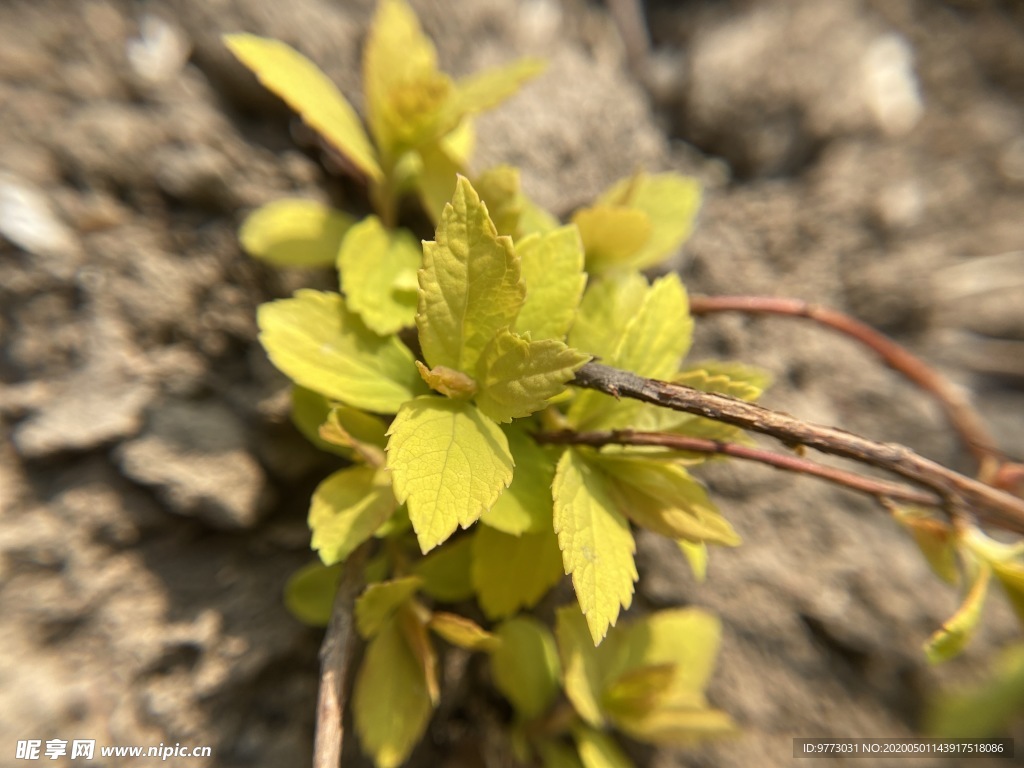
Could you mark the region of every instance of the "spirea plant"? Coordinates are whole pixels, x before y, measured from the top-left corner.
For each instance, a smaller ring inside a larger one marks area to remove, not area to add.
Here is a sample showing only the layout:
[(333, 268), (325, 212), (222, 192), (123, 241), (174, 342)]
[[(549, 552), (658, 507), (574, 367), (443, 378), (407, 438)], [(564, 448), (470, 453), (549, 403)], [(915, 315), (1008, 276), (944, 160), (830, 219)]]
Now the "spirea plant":
[[(250, 254), (281, 266), (337, 266), (338, 292), (304, 290), (259, 308), (260, 340), (274, 365), (293, 381), (293, 420), (314, 444), (345, 462), (313, 492), (308, 520), (319, 562), (294, 576), (286, 600), (295, 614), (312, 624), (327, 624), (340, 575), (356, 569), (364, 585), (354, 605), (355, 626), (366, 645), (355, 679), (352, 708), (361, 747), (382, 768), (401, 765), (422, 736), (439, 699), (438, 640), (487, 656), (492, 683), (516, 711), (508, 735), (518, 757), (552, 766), (629, 765), (614, 733), (656, 744), (681, 744), (735, 730), (728, 715), (709, 706), (704, 692), (715, 663), (720, 631), (716, 618), (699, 609), (668, 610), (620, 622), (638, 581), (633, 528), (645, 528), (675, 541), (699, 580), (705, 576), (709, 545), (736, 547), (741, 539), (689, 470), (716, 454), (752, 453), (741, 416), (671, 405), (672, 392), (703, 393), (716, 408), (747, 409), (769, 383), (765, 373), (733, 362), (686, 362), (693, 324), (686, 289), (673, 273), (650, 282), (642, 272), (675, 252), (691, 232), (701, 197), (696, 180), (674, 174), (638, 175), (619, 181), (564, 226), (524, 196), (516, 169), (502, 166), (468, 178), (474, 114), (500, 103), (543, 68), (530, 60), (457, 81), (438, 71), (434, 47), (403, 0), (382, 0), (364, 46), (364, 125), (353, 107), (313, 63), (283, 43), (238, 33), (224, 38), (231, 51), (320, 134), (365, 188), (374, 214), (362, 219), (309, 200), (280, 200), (252, 213), (241, 227), (241, 243)], [(927, 511), (928, 496), (887, 489), (873, 494), (892, 505), (941, 577), (968, 579), (964, 607), (931, 639), (928, 654), (943, 659), (962, 649), (977, 621), (985, 588), (994, 574), (1024, 616), (1024, 551)], [(529, 612), (568, 574), (577, 602), (557, 609), (553, 628)], [(401, 203), (414, 198), (437, 228), (423, 243), (399, 222)], [(593, 381), (602, 365), (634, 379)], [(632, 380), (654, 383), (631, 392)]]

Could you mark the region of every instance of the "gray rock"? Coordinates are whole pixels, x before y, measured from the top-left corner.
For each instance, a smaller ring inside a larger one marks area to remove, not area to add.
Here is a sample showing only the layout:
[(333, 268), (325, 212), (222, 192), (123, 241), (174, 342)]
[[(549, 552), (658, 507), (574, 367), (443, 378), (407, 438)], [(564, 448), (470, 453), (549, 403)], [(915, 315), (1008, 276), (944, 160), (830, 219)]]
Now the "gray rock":
[(115, 454), (123, 473), (132, 480), (155, 489), (162, 502), (176, 514), (198, 518), (215, 527), (233, 529), (253, 527), (266, 507), (265, 478), (260, 465), (246, 449), (246, 438), (243, 424), (230, 410), (215, 402), (203, 403), (179, 401), (165, 403), (153, 411), (146, 429), (141, 436), (118, 447)]
[(743, 175), (770, 175), (793, 170), (814, 153), (816, 146), (842, 134), (869, 131), (902, 136), (915, 125), (923, 110), (913, 66), (913, 52), (906, 40), (876, 23), (853, 2), (800, 2), (752, 4), (739, 11), (735, 7), (694, 35), (683, 124), (684, 134), (727, 159)]
[(133, 435), (140, 429), (143, 411), (150, 401), (153, 391), (149, 385), (137, 380), (123, 379), (116, 375), (90, 369), (69, 379), (32, 415), (18, 425), (13, 434), (13, 441), (20, 456), (29, 459), (46, 458), (63, 452), (89, 450), (118, 439)]

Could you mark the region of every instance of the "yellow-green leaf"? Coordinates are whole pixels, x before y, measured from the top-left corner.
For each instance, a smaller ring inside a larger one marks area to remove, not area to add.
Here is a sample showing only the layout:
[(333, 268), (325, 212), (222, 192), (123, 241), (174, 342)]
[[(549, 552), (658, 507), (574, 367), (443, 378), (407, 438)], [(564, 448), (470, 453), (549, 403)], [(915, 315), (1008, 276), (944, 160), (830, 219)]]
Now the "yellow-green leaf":
[(425, 553), (445, 540), (460, 526), (466, 528), (476, 521), (491, 506), (513, 477), (513, 461), (505, 435), (498, 426), (469, 403), (428, 396), (415, 399), (403, 406), (390, 427), (387, 454), (387, 464), (392, 473), (395, 494), (400, 502), (408, 504), (409, 514), (421, 548)]
[(251, 256), (280, 267), (325, 267), (333, 265), (344, 236), (353, 223), (352, 216), (313, 200), (293, 198), (278, 200), (263, 206), (248, 215), (239, 230), (239, 239), (243, 249)]
[(467, 179), (460, 176), (452, 202), (446, 205), (436, 232), (436, 241), (424, 242), (424, 266), (419, 273), (420, 289), (419, 309), (416, 319), (421, 344), (427, 363), (431, 366), (443, 365), (472, 375), (482, 351), (501, 328), (513, 326), (526, 292), (520, 278), (520, 266), (510, 238), (498, 235), (486, 209)]
[(599, 205), (579, 210), (573, 217), (573, 222), (579, 229), (586, 257), (586, 270), (592, 274), (598, 274), (612, 270), (630, 267), (635, 257), (649, 240), (651, 233), (651, 221), (644, 211), (615, 206)]
[(538, 717), (548, 710), (558, 693), (561, 670), (554, 638), (546, 626), (532, 617), (523, 616), (507, 620), (498, 627), (495, 633), (499, 642), (491, 654), (492, 671), (496, 687), (513, 705), (520, 716), (526, 720)]
[(580, 758), (585, 768), (633, 768), (633, 764), (610, 734), (588, 726), (581, 725), (573, 728), (573, 734)]
[(673, 539), (685, 539), (696, 542), (703, 541), (730, 546), (740, 545), (740, 538), (726, 520), (722, 517), (702, 486), (682, 467), (677, 464), (653, 460), (641, 457), (613, 454), (597, 456), (592, 462), (607, 475), (607, 484), (619, 504), (619, 508), (638, 525)]
[(647, 292), (635, 316), (629, 320), (610, 364), (650, 378), (668, 379), (674, 375), (691, 345), (693, 322), (690, 316), (687, 294), (677, 275), (670, 274), (656, 280)]
[(450, 103), (446, 105), (445, 130), (457, 124), (463, 117), (493, 108), (517, 92), (525, 83), (541, 74), (546, 67), (545, 62), (535, 59), (522, 59), (505, 66), (466, 77), (456, 84)]
[(559, 220), (524, 194), (522, 198), (522, 206), (517, 234), (517, 238), (524, 238), (532, 234), (543, 234), (559, 227)]
[(927, 718), (927, 732), (931, 735), (942, 738), (975, 739), (998, 736), (1009, 731), (1012, 722), (1024, 712), (1024, 644), (1017, 644), (1002, 652), (992, 670), (990, 678), (984, 683), (974, 688), (942, 694), (934, 701)]
[(575, 449), (568, 449), (558, 463), (553, 487), (554, 507), (554, 527), (562, 553), (565, 572), (571, 574), (578, 601), (585, 617), (595, 645), (605, 637), (609, 626), (614, 626), (621, 608), (628, 608), (632, 602), (633, 586), (638, 577), (634, 559), (635, 543), (627, 521), (619, 512), (602, 473), (596, 469)]
[(606, 668), (610, 654), (607, 646), (595, 647), (587, 621), (577, 606), (567, 606), (556, 610), (555, 634), (563, 673), (564, 687), (567, 697), (580, 717), (591, 726), (600, 727), (606, 722), (601, 707), (601, 700), (608, 676)]
[(479, 386), (476, 402), (481, 411), (496, 421), (506, 423), (543, 409), (551, 398), (561, 394), (578, 369), (589, 360), (590, 356), (570, 348), (557, 339), (531, 341), (503, 327), (481, 353), (477, 366), (476, 380)]
[(470, 651), (488, 651), (497, 647), (498, 641), (494, 635), (484, 630), (477, 624), (469, 619), (459, 615), (445, 612), (434, 612), (429, 622), (429, 628), (450, 643)]
[(357, 316), (349, 311), (338, 294), (301, 289), (291, 298), (263, 304), (257, 309), (260, 340), (274, 365), (298, 384), (353, 407), (381, 413), (394, 413), (404, 402), (427, 390), (415, 368), (412, 353), (394, 337), (383, 338), (370, 331)]
[[(682, 744), (703, 736), (727, 734), (735, 730), (728, 715), (707, 708), (704, 690), (713, 671), (720, 642), (720, 625), (715, 617), (698, 609), (675, 609), (661, 611), (625, 625), (614, 635), (613, 659), (613, 674), (605, 689), (605, 713), (617, 727), (638, 739), (667, 744)], [(638, 670), (667, 666), (673, 666), (674, 671), (657, 695), (646, 701), (634, 698), (632, 702), (611, 695), (625, 682), (631, 683)]]
[[(456, 163), (463, 167), (467, 164), (475, 146), (476, 134), (473, 118), (467, 117), (441, 139), (441, 145), (447, 155)], [(451, 193), (445, 200), (450, 199)], [(440, 213), (440, 207), (437, 212)]]
[(298, 620), (310, 626), (325, 627), (329, 623), (343, 565), (325, 566), (318, 561), (305, 566), (290, 577), (285, 588), (284, 600), (287, 608)]
[(894, 517), (911, 535), (934, 573), (951, 585), (956, 585), (960, 579), (956, 551), (956, 536), (949, 524), (929, 516), (924, 510), (908, 507), (898, 507), (894, 513)]
[(429, 555), (418, 562), (414, 567), (414, 572), (423, 580), (421, 591), (438, 601), (451, 603), (463, 601), (473, 596), (474, 592), (471, 579), (471, 562), (472, 558), (471, 537), (463, 536), (436, 549)]
[(504, 533), (516, 536), (526, 533), (550, 532), (552, 527), (552, 503), (551, 486), (554, 476), (554, 463), (549, 453), (542, 448), (522, 429), (512, 425), (504, 429), (514, 461), (515, 471), (512, 482), (491, 508), (482, 515), (481, 522)]
[[(644, 293), (635, 314), (631, 315), (619, 335), (613, 352), (602, 361), (607, 364), (655, 379), (669, 379), (675, 374), (691, 343), (693, 322), (689, 314), (687, 295), (677, 275), (671, 274), (656, 280)], [(616, 428), (628, 425), (641, 405), (635, 401), (616, 401), (594, 391), (586, 391), (578, 397), (569, 411), (569, 420), (580, 429)], [(583, 346), (578, 346), (583, 351), (594, 352)], [(629, 289), (628, 297), (632, 298), (633, 289)]]
[(550, 530), (513, 536), (485, 526), (478, 526), (473, 535), (471, 577), (481, 607), (488, 618), (495, 619), (509, 616), (521, 609), (533, 607), (564, 575), (557, 540)]
[(416, 152), (422, 164), (415, 182), (417, 192), (422, 205), (432, 222), (438, 223), (445, 206), (452, 198), (455, 192), (458, 174), (463, 171), (463, 163), (455, 158), (444, 142), (439, 141), (421, 145)]
[(297, 385), (292, 388), (292, 397), (291, 418), (292, 422), (302, 435), (320, 450), (331, 452), (349, 459), (353, 459), (353, 452), (350, 445), (344, 444), (340, 445), (320, 436), (320, 428), (327, 419), (331, 409), (330, 401), (318, 392)]
[(619, 675), (603, 692), (601, 703), (603, 710), (614, 720), (619, 713), (638, 714), (648, 713), (660, 705), (671, 688), (677, 668), (675, 664), (670, 663), (639, 665)]
[(686, 370), (680, 372), (673, 378), (673, 382), (706, 392), (715, 392), (746, 401), (755, 401), (767, 388), (771, 382), (771, 374), (762, 369), (730, 361), (704, 360), (688, 366)]
[(995, 576), (1000, 583), (1020, 621), (1024, 624), (1024, 564), (1017, 562), (993, 562), (992, 566)]
[(396, 768), (404, 762), (425, 731), (433, 706), (421, 663), (415, 656), (397, 618), (389, 617), (382, 625), (379, 632), (370, 641), (356, 679), (353, 702), (355, 725), (363, 751), (373, 758), (377, 768)]
[(520, 333), (530, 333), (533, 339), (564, 339), (575, 319), (586, 280), (583, 270), (583, 255), (582, 244), (577, 230), (569, 225), (541, 235), (531, 235), (518, 242), (515, 249), (521, 260), (522, 279), (526, 287), (526, 298), (516, 321), (515, 330)]
[(411, 530), (411, 522), (408, 516), (408, 512), (405, 505), (397, 505), (395, 511), (378, 529), (374, 531), (374, 537), (378, 539), (392, 538), (397, 537)]
[(440, 690), (438, 672), (438, 660), (436, 650), (430, 638), (426, 625), (429, 615), (427, 611), (411, 602), (407, 602), (399, 607), (396, 615), (404, 637), (423, 674), (429, 699), (432, 705), (436, 706), (440, 699)]
[(443, 80), (437, 70), (436, 51), (431, 41), (425, 36), (413, 11), (404, 0), (381, 0), (367, 36), (363, 57), (364, 92), (368, 124), (383, 155), (395, 160), (403, 142), (408, 143), (425, 123), (435, 120), (437, 113), (448, 97), (452, 84), (442, 87)]
[(720, 623), (714, 615), (692, 607), (659, 611), (624, 625), (616, 635), (616, 649), (624, 671), (650, 666), (669, 664), (676, 667), (669, 686), (663, 693), (663, 703), (667, 706), (690, 706), (703, 702), (703, 693), (713, 672), (720, 643), (721, 633)]
[(314, 63), (284, 43), (247, 34), (225, 35), (223, 39), (230, 51), (246, 66), (256, 74), (261, 83), (281, 98), (301, 116), (303, 120), (368, 177), (376, 181), (384, 177), (375, 152), (355, 112), (334, 84)]
[(619, 181), (598, 199), (600, 204), (625, 206), (646, 213), (650, 222), (650, 235), (646, 242), (633, 256), (628, 265), (632, 269), (644, 269), (654, 265), (673, 255), (691, 234), (700, 208), (702, 195), (700, 183), (694, 178), (671, 173), (652, 175), (642, 174)]
[(536, 746), (543, 768), (584, 768), (577, 751), (574, 747), (553, 738), (545, 738), (537, 741)]
[(360, 316), (368, 328), (380, 335), (386, 336), (414, 323), (418, 299), (415, 289), (410, 290), (416, 270), (420, 267), (421, 251), (418, 242), (407, 230), (386, 230), (376, 216), (369, 216), (351, 228), (345, 238), (337, 255), (337, 266), (340, 272), (341, 287), (345, 295), (348, 307)]
[(476, 179), (474, 185), (482, 201), (486, 205), (497, 231), (501, 235), (514, 236), (517, 232), (523, 204), (523, 199), (520, 188), (519, 169), (506, 165), (499, 165), (484, 172)]
[(668, 746), (686, 746), (713, 738), (736, 736), (738, 729), (731, 717), (726, 713), (712, 708), (680, 706), (674, 707), (657, 708), (645, 714), (630, 716), (623, 715), (617, 719), (615, 724), (621, 730), (639, 741)]
[(701, 584), (706, 580), (708, 563), (708, 551), (706, 543), (703, 541), (694, 542), (683, 539), (679, 539), (676, 543), (679, 548), (686, 558), (696, 581)]
[(638, 312), (650, 288), (644, 277), (636, 272), (625, 274), (614, 279), (600, 279), (589, 283), (581, 301), (578, 315), (573, 324), (569, 336), (570, 346), (592, 354), (606, 363), (615, 355), (627, 325)]
[(936, 631), (925, 645), (925, 652), (930, 662), (935, 663), (946, 661), (956, 656), (966, 647), (978, 625), (993, 568), (986, 562), (982, 561), (977, 563), (975, 573), (968, 592), (958, 610)]
[(317, 551), (326, 566), (344, 561), (359, 545), (368, 539), (392, 514), (397, 506), (390, 485), (390, 478), (381, 470), (368, 466), (357, 466), (335, 472), (319, 484), (313, 494), (308, 517), (308, 521), (312, 534), (312, 548)]
[(362, 637), (369, 638), (375, 635), (403, 604), (410, 600), (423, 582), (417, 575), (370, 584), (355, 602), (355, 613), (357, 629)]

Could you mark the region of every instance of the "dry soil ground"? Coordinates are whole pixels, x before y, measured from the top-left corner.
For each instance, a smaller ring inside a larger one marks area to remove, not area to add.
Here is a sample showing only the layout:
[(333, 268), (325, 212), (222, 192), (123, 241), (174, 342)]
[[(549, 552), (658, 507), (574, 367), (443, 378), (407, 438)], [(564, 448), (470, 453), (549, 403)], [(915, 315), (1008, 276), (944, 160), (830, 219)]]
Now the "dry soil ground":
[[(5, 0), (0, 6), (0, 573), (0, 764), (11, 765), (18, 738), (93, 738), (104, 744), (200, 744), (213, 746), (212, 765), (285, 767), (309, 764), (318, 635), (288, 618), (279, 596), (287, 575), (310, 558), (304, 520), (308, 492), (329, 468), (286, 423), (285, 380), (269, 367), (255, 339), (255, 305), (305, 284), (330, 285), (330, 275), (277, 274), (240, 254), (234, 232), (245, 211), (283, 195), (337, 196), (339, 186), (289, 132), (289, 117), (224, 52), (217, 35), (240, 29), (285, 39), (315, 59), (357, 100), (359, 50), (372, 2), (240, 0)], [(636, 168), (685, 170), (703, 177), (708, 190), (699, 230), (676, 263), (692, 292), (792, 295), (844, 308), (893, 334), (974, 392), (1009, 453), (1024, 456), (1024, 6), (1010, 0), (696, 0), (647, 4), (654, 49), (633, 67), (605, 5), (577, 0), (414, 2), (449, 71), (463, 73), (528, 52), (549, 58), (550, 70), (510, 103), (479, 121), (478, 167), (502, 160), (520, 165), (530, 194), (562, 215)], [(915, 733), (926, 701), (940, 683), (971, 678), (1017, 630), (1000, 599), (990, 601), (983, 631), (963, 661), (938, 671), (924, 664), (920, 644), (955, 607), (956, 595), (931, 577), (910, 541), (870, 503), (818, 484), (745, 466), (721, 465), (704, 475), (747, 544), (713, 556), (709, 583), (697, 586), (673, 548), (641, 536), (639, 605), (700, 604), (723, 617), (725, 648), (709, 696), (741, 723), (745, 735), (733, 742), (676, 753), (629, 748), (643, 766), (789, 766), (792, 736), (901, 736)], [(769, 368), (777, 378), (768, 405), (912, 447), (947, 464), (971, 469), (933, 405), (853, 345), (792, 321), (721, 317), (699, 323), (696, 355), (734, 357)], [(468, 719), (489, 702), (456, 683), (414, 761), (421, 765), (501, 765), (493, 733)]]

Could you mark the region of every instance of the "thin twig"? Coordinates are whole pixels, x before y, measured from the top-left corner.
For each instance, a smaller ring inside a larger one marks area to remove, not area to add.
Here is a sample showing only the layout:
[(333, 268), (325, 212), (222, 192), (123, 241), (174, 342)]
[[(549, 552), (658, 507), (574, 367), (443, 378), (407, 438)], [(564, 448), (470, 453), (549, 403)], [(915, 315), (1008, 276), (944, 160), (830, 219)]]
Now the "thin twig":
[(579, 432), (564, 430), (557, 432), (536, 433), (534, 437), (539, 443), (585, 445), (595, 447), (611, 445), (657, 446), (679, 451), (730, 456), (771, 466), (781, 470), (812, 476), (871, 496), (878, 500), (890, 500), (930, 506), (942, 506), (942, 499), (933, 493), (823, 465), (796, 455), (778, 453), (752, 446), (667, 433), (626, 430)]
[(313, 768), (339, 768), (343, 739), (343, 721), (348, 673), (351, 655), (354, 649), (354, 628), (353, 613), (355, 599), (362, 585), (363, 566), (368, 556), (368, 548), (364, 543), (346, 562), (332, 608), (331, 618), (320, 649), (321, 668), (315, 730)]
[(985, 523), (1024, 535), (1024, 501), (922, 457), (900, 444), (875, 442), (842, 430), (802, 421), (789, 415), (722, 395), (703, 392), (689, 387), (641, 377), (629, 372), (592, 362), (580, 368), (571, 384), (603, 392), (618, 398), (622, 396), (708, 418), (770, 436), (790, 446), (801, 445), (829, 454), (846, 458), (896, 474), (933, 491), (943, 498), (945, 510), (956, 517), (969, 511)]
[(692, 297), (690, 311), (696, 315), (728, 311), (807, 318), (846, 335), (864, 345), (878, 355), (884, 363), (933, 396), (942, 406), (950, 423), (979, 464), (979, 477), (986, 481), (991, 480), (1001, 461), (995, 440), (982, 419), (962, 390), (899, 344), (861, 321), (838, 311), (796, 299), (748, 296), (717, 296), (713, 297)]

